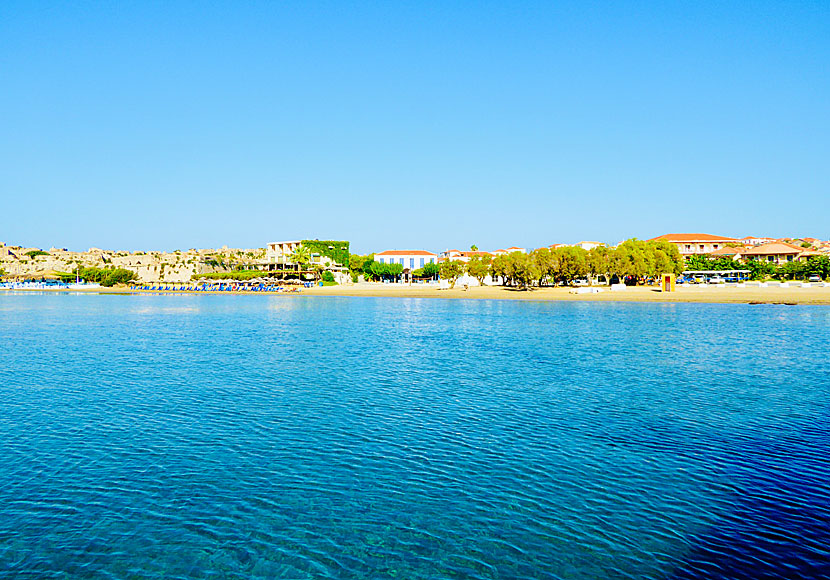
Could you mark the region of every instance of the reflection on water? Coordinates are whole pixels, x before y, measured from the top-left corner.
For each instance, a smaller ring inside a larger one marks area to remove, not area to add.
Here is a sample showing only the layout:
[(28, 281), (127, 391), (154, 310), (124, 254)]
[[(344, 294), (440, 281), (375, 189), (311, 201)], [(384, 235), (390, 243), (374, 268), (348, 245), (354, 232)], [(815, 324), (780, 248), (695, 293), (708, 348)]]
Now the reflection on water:
[(830, 575), (830, 467), (828, 463), (828, 309), (819, 307), (669, 304), (543, 303), (309, 297), (0, 295), (0, 401), (0, 571), (3, 576), (157, 578), (450, 578), (812, 578)]

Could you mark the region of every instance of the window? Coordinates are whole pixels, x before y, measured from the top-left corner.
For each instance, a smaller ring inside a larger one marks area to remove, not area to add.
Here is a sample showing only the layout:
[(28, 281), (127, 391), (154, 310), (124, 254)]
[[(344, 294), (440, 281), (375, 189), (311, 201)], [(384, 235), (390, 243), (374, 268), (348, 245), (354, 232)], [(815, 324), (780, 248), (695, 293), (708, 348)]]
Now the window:
[(691, 251), (691, 245), (687, 244), (686, 246), (685, 244), (685, 250), (687, 251)]
[(415, 258), (410, 258), (410, 263), (409, 265), (410, 269), (414, 269), (415, 262)]
[(382, 258), (379, 258), (379, 263), (383, 264), (384, 262), (384, 258), (380, 257)]
[(775, 260), (774, 256), (770, 255), (771, 256), (767, 256), (769, 257), (767, 258), (769, 262), (774, 262)]
[(714, 250), (717, 250), (719, 246), (717, 245), (719, 244), (714, 244), (713, 247)]
[(420, 258), (420, 267), (423, 268), (425, 264), (425, 260), (422, 256), (422, 258)]
[(430, 263), (434, 263), (434, 258), (430, 258), (429, 264)]
[(402, 266), (404, 263), (404, 258), (400, 258), (399, 261)]
[(793, 256), (788, 254), (787, 259), (788, 262), (792, 262), (793, 260)]

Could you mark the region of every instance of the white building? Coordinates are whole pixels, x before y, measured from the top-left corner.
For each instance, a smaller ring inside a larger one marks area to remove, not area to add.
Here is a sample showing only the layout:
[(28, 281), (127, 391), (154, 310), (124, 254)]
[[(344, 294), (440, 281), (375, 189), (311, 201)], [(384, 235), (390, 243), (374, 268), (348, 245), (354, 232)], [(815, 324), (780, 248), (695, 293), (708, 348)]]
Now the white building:
[(417, 269), (422, 268), (428, 263), (437, 263), (438, 255), (424, 250), (389, 250), (373, 254), (375, 261), (386, 264), (398, 264), (402, 265), (405, 271), (409, 270), (410, 272)]
[(493, 258), (495, 254), (488, 252), (475, 250), (465, 251), (453, 250), (448, 250), (440, 254), (440, 261), (447, 259), (453, 261), (469, 262), (472, 257), (479, 256)]
[(492, 253), (497, 256), (500, 255), (504, 255), (509, 254), (515, 252), (527, 253), (527, 249), (514, 246), (504, 249), (497, 249)]
[(300, 240), (293, 240), (295, 241), (273, 242), (267, 244), (266, 249), (265, 261), (269, 266), (282, 265), (294, 265), (290, 258), (292, 255), (301, 244)]
[(692, 234), (668, 234), (656, 237), (649, 241), (665, 241), (674, 244), (678, 247), (679, 252), (683, 257), (699, 254), (709, 254), (729, 244), (738, 244), (742, 241), (734, 238), (705, 234), (696, 233)]

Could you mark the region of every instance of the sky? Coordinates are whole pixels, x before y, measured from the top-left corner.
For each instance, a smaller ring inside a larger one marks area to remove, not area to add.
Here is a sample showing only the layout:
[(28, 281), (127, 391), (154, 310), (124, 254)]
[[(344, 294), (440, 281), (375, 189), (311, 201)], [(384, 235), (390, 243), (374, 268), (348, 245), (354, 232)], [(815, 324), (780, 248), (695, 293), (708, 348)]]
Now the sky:
[(830, 236), (830, 2), (626, 2), (558, 1), (530, 2), (204, 2), (38, 2), (0, 2), (0, 241), (24, 246), (160, 250), (212, 247), (263, 247), (267, 242), (305, 238), (350, 240), (353, 252), (408, 249), (535, 247), (586, 240), (609, 242), (681, 232), (742, 236)]

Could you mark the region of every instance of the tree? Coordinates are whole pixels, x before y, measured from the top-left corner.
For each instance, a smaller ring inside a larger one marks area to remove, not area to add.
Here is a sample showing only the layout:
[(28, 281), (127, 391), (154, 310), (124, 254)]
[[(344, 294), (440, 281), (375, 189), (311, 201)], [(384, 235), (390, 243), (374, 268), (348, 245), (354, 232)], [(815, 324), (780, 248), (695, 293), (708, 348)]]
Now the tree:
[(453, 288), (457, 280), (464, 272), (464, 267), (463, 263), (459, 261), (446, 260), (440, 264), (440, 275), (442, 279), (446, 280), (450, 283), (450, 287)]
[(816, 256), (809, 258), (806, 264), (806, 271), (807, 275), (817, 275), (824, 279), (830, 278), (830, 257), (826, 256)]
[(588, 271), (587, 251), (580, 247), (572, 246), (567, 246), (556, 248), (553, 253), (558, 260), (558, 266), (557, 277), (569, 285), (577, 278), (586, 275)]
[(424, 276), (428, 276), (433, 278), (439, 275), (440, 271), (440, 265), (434, 262), (429, 262), (425, 263), (422, 269)]
[(474, 244), (470, 246), (470, 248), (472, 252), (478, 251), (478, 246)]
[(774, 263), (764, 260), (750, 259), (744, 264), (744, 268), (750, 270), (750, 276), (752, 280), (763, 280), (775, 274), (777, 269)]
[(298, 270), (304, 270), (306, 266), (310, 263), (311, 257), (310, 250), (306, 247), (300, 244), (293, 252), (290, 257), (291, 261), (298, 265)]
[[(675, 244), (661, 240), (646, 242), (646, 246), (654, 252), (655, 259), (654, 263), (655, 271), (650, 274), (654, 275), (659, 275), (663, 273), (673, 273), (679, 276), (684, 269), (684, 260)], [(663, 260), (660, 264), (658, 269), (658, 260)]]
[(543, 247), (535, 250), (531, 253), (531, 257), (538, 271), (538, 283), (541, 287), (548, 279), (555, 279), (559, 266), (559, 260), (557, 255), (548, 248)]
[[(610, 273), (615, 274), (622, 279), (628, 277), (638, 282), (665, 272), (680, 274), (684, 268), (684, 261), (675, 245), (664, 241), (642, 241), (635, 238), (625, 241), (610, 253)], [(703, 267), (699, 269), (711, 269)]]
[(370, 265), (370, 270), (374, 278), (380, 279), (384, 279), (388, 278), (395, 279), (403, 273), (403, 265), (399, 264), (386, 264), (375, 261)]
[(357, 282), (359, 276), (362, 275), (367, 279), (371, 279), (371, 264), (374, 260), (374, 256), (372, 254), (364, 256), (363, 255), (351, 254), (349, 261), (349, 273), (353, 281)]
[(540, 279), (539, 268), (530, 255), (523, 252), (516, 251), (508, 254), (508, 274), (510, 279), (517, 285), (523, 289), (528, 289), (531, 283)]
[(588, 273), (596, 278), (602, 277), (606, 284), (610, 283), (611, 259), (611, 251), (605, 246), (598, 246), (588, 251), (587, 260)]
[(490, 271), (492, 259), (490, 256), (482, 255), (476, 255), (471, 258), (467, 264), (467, 272), (478, 280), (479, 284), (482, 284), (485, 277), (490, 274)]
[(499, 276), (502, 280), (502, 285), (507, 285), (510, 283), (509, 274), (509, 266), (510, 260), (507, 254), (500, 254), (494, 258), (491, 264), (491, 274), (495, 280)]

